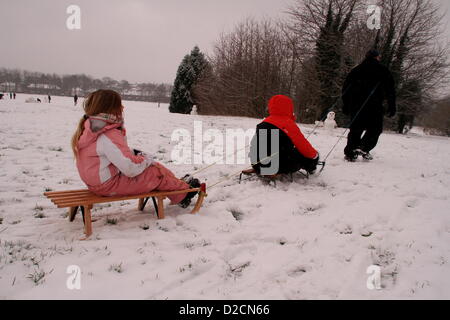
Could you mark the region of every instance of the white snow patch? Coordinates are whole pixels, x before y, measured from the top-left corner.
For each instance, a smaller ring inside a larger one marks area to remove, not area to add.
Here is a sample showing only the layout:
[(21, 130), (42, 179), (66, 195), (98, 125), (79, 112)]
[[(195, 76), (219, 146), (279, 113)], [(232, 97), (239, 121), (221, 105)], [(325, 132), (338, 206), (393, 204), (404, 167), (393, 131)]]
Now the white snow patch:
[[(159, 222), (155, 217), (150, 203), (143, 214), (138, 212), (134, 201), (94, 206), (94, 234), (89, 241), (77, 241), (82, 232), (81, 216), (71, 223), (65, 218), (66, 210), (57, 208), (42, 195), (44, 191), (83, 188), (70, 150), (70, 138), (83, 112), (80, 103), (76, 108), (71, 97), (52, 97), (52, 103), (25, 103), (26, 95), (18, 95), (16, 100), (0, 100), (0, 299), (117, 299), (394, 299), (401, 298), (424, 299), (450, 299), (450, 163), (450, 142), (448, 138), (412, 134), (407, 136), (385, 133), (373, 153), (375, 161), (346, 163), (343, 159), (344, 140), (331, 156), (323, 173), (308, 180), (297, 177), (293, 183), (286, 181), (273, 186), (251, 179), (238, 184), (235, 178), (210, 190), (203, 209), (195, 216), (176, 206), (167, 208), (167, 218)], [(254, 129), (258, 119), (169, 114), (166, 104), (158, 109), (157, 104), (125, 101), (125, 117), (130, 146), (153, 153), (179, 176), (194, 171), (194, 165), (174, 166), (168, 161), (174, 144), (170, 142), (171, 132), (178, 127), (193, 131), (193, 121), (203, 120), (205, 127)], [(319, 128), (310, 140), (324, 156), (344, 130)], [(244, 166), (219, 166), (199, 173), (199, 178), (211, 184)], [(366, 288), (367, 269), (372, 263), (381, 266), (382, 290), (371, 291)], [(81, 267), (81, 290), (67, 290), (67, 268), (70, 264)], [(306, 136), (314, 126), (300, 125)], [(116, 219), (116, 224), (106, 223), (107, 219)]]

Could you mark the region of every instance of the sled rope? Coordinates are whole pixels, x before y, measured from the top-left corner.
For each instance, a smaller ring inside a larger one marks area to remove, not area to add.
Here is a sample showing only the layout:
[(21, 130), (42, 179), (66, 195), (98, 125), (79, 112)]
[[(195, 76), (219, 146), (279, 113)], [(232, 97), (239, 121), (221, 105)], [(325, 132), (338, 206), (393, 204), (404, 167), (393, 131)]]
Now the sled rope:
[(209, 165), (194, 172), (190, 174), (189, 175), (193, 176), (208, 169), (209, 168), (214, 166), (219, 162), (217, 161)]
[[(319, 161), (318, 165), (323, 166), (319, 172), (319, 176), (321, 174), (325, 167), (327, 160), (336, 147), (344, 136), (348, 130), (348, 127), (344, 132), (339, 138), (338, 140), (329, 152), (323, 161)], [(238, 171), (233, 173), (218, 181), (210, 186), (209, 185), (209, 189), (213, 188), (222, 183), (242, 173), (243, 169)], [(380, 81), (374, 88), (357, 113), (354, 118), (350, 123), (349, 127), (351, 126), (372, 96), (380, 84)], [(210, 168), (216, 165), (219, 162), (217, 161), (213, 163), (192, 173), (192, 175), (197, 174)], [(280, 152), (276, 152), (276, 153), (261, 160), (252, 165), (258, 164), (265, 160), (270, 159), (277, 155)], [(308, 135), (306, 139), (308, 139), (315, 131), (318, 127), (318, 123)], [(336, 101), (328, 110), (332, 110), (338, 103), (340, 98), (336, 100)], [(233, 156), (239, 152), (246, 149), (249, 145), (236, 151), (232, 154)], [(344, 92), (343, 95), (351, 88), (351, 84)], [(243, 170), (251, 169), (254, 166), (250, 166)]]
[[(213, 163), (197, 170), (192, 173), (188, 174), (193, 176), (210, 168), (218, 164), (220, 162), (218, 161), (217, 161)], [(243, 150), (245, 150), (251, 145), (249, 144), (242, 148), (237, 150), (231, 154), (233, 156), (237, 154), (239, 152)], [(317, 128), (317, 125), (313, 130), (307, 137), (306, 139), (308, 139), (314, 132)], [(332, 108), (328, 109), (331, 110)], [(265, 160), (264, 158), (263, 160)]]
[[(220, 161), (217, 161), (196, 171), (190, 174), (192, 176), (204, 171), (216, 165)], [(309, 138), (317, 129), (319, 125), (318, 123), (313, 129), (307, 136), (306, 139), (310, 139)], [(338, 103), (340, 99), (339, 97), (334, 104), (329, 108), (328, 107), (327, 111), (332, 110), (335, 108)], [(239, 149), (232, 154), (233, 156), (237, 154), (239, 152), (248, 148), (250, 146), (248, 145), (243, 148)], [(351, 85), (344, 91), (343, 95), (345, 95), (347, 92), (351, 87)], [(321, 121), (323, 121), (325, 120), (327, 115), (325, 115), (322, 119)]]
[[(191, 175), (193, 176), (210, 168), (218, 164), (219, 161), (217, 161), (200, 169), (190, 174)], [(251, 145), (246, 145), (245, 147), (237, 150), (233, 153), (231, 155), (233, 156), (237, 154), (239, 152), (248, 148)]]
[[(226, 178), (221, 179), (217, 182), (208, 187), (210, 189), (230, 179), (235, 176), (239, 175), (243, 170), (242, 169), (240, 170), (225, 177)], [(259, 164), (264, 161), (272, 158), (278, 154), (280, 153), (278, 152), (275, 153), (262, 159), (253, 165)], [(245, 169), (244, 170), (253, 168), (251, 167), (248, 167)]]

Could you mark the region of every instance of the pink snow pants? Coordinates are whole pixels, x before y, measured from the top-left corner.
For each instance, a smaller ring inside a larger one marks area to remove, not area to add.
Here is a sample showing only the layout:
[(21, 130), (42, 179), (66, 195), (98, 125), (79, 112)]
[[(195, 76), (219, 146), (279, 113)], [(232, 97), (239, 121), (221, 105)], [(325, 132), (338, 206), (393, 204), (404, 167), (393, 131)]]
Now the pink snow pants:
[[(136, 195), (156, 191), (172, 191), (185, 190), (191, 188), (188, 184), (181, 180), (175, 177), (171, 171), (159, 163), (156, 162), (147, 168), (139, 175), (133, 178), (130, 178), (121, 174), (112, 178), (100, 186), (88, 188), (95, 193), (104, 196), (121, 196)], [(183, 200), (186, 196), (185, 194), (167, 196), (171, 200), (171, 204), (176, 204)]]

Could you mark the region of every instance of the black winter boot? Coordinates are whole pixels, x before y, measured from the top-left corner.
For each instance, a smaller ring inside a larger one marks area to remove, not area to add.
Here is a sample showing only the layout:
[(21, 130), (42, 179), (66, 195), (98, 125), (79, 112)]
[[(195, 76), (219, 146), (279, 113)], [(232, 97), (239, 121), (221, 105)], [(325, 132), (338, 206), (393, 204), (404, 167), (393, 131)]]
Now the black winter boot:
[[(189, 183), (190, 188), (199, 188), (201, 185), (200, 181), (197, 179), (196, 179), (189, 175), (185, 175), (181, 180), (185, 181), (188, 185)], [(197, 192), (190, 192), (189, 194), (188, 192), (186, 196), (178, 205), (183, 208), (187, 208), (190, 204), (192, 199), (199, 193)]]
[(351, 154), (345, 155), (345, 160), (349, 162), (355, 162), (357, 160), (358, 156), (358, 154), (357, 153), (353, 153)]
[(361, 149), (357, 149), (354, 151), (358, 154), (356, 155), (361, 155), (363, 159), (369, 161), (373, 160), (373, 156), (368, 152), (364, 151)]

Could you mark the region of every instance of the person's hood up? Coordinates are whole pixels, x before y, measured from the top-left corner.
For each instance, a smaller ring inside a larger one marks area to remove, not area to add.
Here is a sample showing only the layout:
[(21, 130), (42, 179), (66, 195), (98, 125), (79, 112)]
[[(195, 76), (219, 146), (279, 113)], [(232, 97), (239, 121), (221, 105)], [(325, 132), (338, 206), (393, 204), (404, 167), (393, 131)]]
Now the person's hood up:
[(277, 95), (272, 97), (269, 101), (268, 105), (268, 109), (270, 116), (278, 116), (287, 117), (290, 119), (295, 120), (294, 111), (294, 105), (293, 101), (289, 97), (282, 95)]
[(294, 103), (289, 97), (282, 95), (276, 95), (269, 100), (268, 108), (269, 110), (270, 116), (266, 118), (263, 122), (272, 124), (285, 133), (290, 139), (298, 151), (304, 156), (310, 159), (314, 159), (318, 153), (304, 136), (295, 121), (295, 117), (293, 113), (294, 109)]

